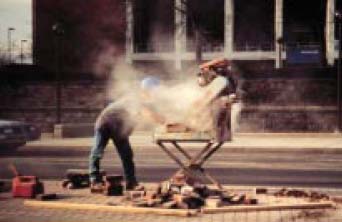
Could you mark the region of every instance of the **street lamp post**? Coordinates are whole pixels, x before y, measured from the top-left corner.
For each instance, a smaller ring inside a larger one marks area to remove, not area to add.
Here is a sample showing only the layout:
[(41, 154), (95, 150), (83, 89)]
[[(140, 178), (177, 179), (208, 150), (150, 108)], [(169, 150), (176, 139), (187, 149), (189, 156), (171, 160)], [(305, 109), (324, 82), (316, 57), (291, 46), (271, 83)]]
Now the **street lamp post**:
[(60, 51), (63, 39), (62, 38), (64, 34), (64, 28), (62, 23), (58, 22), (57, 22), (52, 26), (52, 30), (55, 36), (55, 50), (56, 68), (55, 72), (56, 88), (56, 123), (59, 124), (61, 123), (61, 112), (62, 96), (61, 98), (62, 92), (61, 71), (61, 55)]
[(8, 59), (9, 61), (7, 62), (11, 63), (12, 61), (12, 45), (11, 32), (15, 30), (15, 28), (11, 27), (9, 27), (8, 30), (7, 34), (8, 36)]
[(21, 60), (21, 64), (23, 64), (24, 57), (23, 48), (23, 44), (27, 42), (27, 40), (21, 40), (21, 44), (20, 47), (21, 45), (20, 49), (21, 51), (19, 52), (21, 52), (20, 56)]
[(336, 20), (338, 27), (338, 33), (339, 43), (338, 52), (337, 71), (337, 127), (339, 132), (342, 132), (342, 120), (341, 122), (342, 116), (342, 111), (341, 100), (342, 92), (341, 85), (342, 75), (341, 71), (342, 67), (342, 12), (336, 12), (335, 15)]

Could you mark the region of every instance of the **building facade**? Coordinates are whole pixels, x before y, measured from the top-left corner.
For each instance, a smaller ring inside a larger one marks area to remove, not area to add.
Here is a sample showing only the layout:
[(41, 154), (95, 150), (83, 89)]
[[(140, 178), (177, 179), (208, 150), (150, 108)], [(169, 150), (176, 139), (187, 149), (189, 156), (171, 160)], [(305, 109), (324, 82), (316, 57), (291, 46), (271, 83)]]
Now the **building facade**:
[(289, 0), (216, 0), (212, 1), (198, 0), (126, 0), (126, 61), (130, 63), (146, 61), (154, 62), (159, 61), (172, 61), (176, 69), (180, 70), (187, 62), (195, 60), (198, 41), (195, 33), (197, 29), (201, 34), (201, 50), (203, 59), (207, 60), (223, 56), (236, 61), (270, 61), (276, 69), (283, 67), (287, 62), (300, 63), (316, 63), (321, 66), (327, 65), (332, 66), (338, 55), (337, 44), (338, 35), (336, 31), (335, 13), (338, 9), (342, 9), (341, 2), (334, 0), (303, 0), (299, 1)]
[[(70, 1), (64, 0), (38, 1), (33, 0), (33, 45), (34, 63), (53, 70), (56, 62), (56, 54), (60, 55), (65, 69), (86, 71), (91, 70), (101, 54), (109, 48), (114, 48), (117, 54), (125, 54), (127, 63), (170, 63), (175, 69), (180, 70), (195, 61), (199, 47), (203, 61), (223, 56), (236, 61), (255, 61), (269, 63), (273, 67), (279, 68), (300, 60), (308, 59), (308, 63), (314, 63), (323, 66), (327, 65), (332, 66), (338, 56), (337, 47), (338, 39), (337, 26), (335, 20), (335, 12), (342, 9), (341, 1), (331, 0), (210, 0), (90, 0), (85, 2), (81, 0)], [(58, 38), (52, 28), (60, 22), (64, 30), (63, 34)]]

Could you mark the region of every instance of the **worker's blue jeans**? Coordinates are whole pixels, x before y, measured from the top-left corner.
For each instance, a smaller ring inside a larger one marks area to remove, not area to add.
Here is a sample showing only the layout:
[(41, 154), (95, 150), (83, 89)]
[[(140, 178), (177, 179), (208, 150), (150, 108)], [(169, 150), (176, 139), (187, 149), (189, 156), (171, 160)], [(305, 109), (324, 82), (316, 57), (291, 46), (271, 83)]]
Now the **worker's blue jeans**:
[(133, 160), (133, 153), (129, 141), (128, 137), (126, 138), (122, 138), (119, 136), (115, 135), (115, 133), (108, 129), (104, 128), (105, 129), (95, 129), (94, 144), (91, 150), (89, 160), (90, 182), (101, 182), (102, 180), (100, 173), (100, 162), (103, 156), (106, 147), (110, 139), (112, 140), (116, 148), (122, 162), (123, 167), (126, 180), (127, 183), (131, 184), (135, 184), (137, 183), (135, 175), (135, 166)]

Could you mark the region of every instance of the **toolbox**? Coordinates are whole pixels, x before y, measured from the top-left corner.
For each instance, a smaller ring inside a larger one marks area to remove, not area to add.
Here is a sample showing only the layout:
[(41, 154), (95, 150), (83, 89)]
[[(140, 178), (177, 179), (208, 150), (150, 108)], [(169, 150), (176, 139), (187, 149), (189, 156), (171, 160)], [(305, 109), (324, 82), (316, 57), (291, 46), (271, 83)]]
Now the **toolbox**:
[(12, 196), (15, 197), (31, 198), (35, 198), (37, 194), (43, 194), (44, 192), (44, 188), (43, 183), (39, 181), (39, 179), (35, 176), (16, 176), (12, 181)]

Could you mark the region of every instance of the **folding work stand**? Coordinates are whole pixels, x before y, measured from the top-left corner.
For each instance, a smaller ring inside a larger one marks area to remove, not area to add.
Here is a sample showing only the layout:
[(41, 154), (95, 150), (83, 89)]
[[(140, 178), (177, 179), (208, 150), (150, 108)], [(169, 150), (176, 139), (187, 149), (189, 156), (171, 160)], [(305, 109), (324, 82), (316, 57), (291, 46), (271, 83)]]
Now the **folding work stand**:
[[(202, 183), (204, 177), (208, 179), (211, 183), (215, 185), (220, 189), (222, 189), (222, 185), (207, 172), (205, 170), (202, 166), (224, 143), (214, 143), (211, 139), (210, 135), (205, 133), (158, 133), (154, 135), (154, 140), (165, 153), (179, 165), (181, 169), (177, 171), (177, 173), (182, 172), (187, 176)], [(206, 145), (196, 154), (192, 156), (180, 145), (187, 143), (205, 143)], [(184, 156), (188, 163), (185, 163), (172, 152), (170, 148), (168, 148), (166, 144), (171, 144), (178, 152)]]

